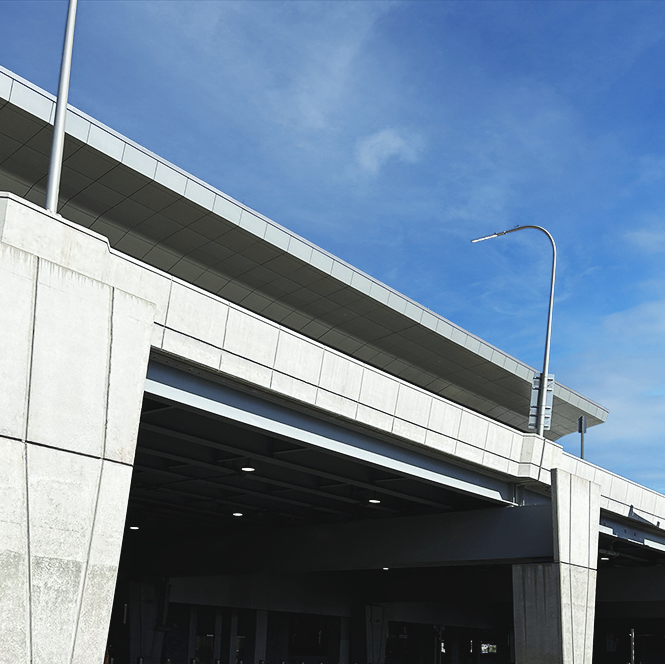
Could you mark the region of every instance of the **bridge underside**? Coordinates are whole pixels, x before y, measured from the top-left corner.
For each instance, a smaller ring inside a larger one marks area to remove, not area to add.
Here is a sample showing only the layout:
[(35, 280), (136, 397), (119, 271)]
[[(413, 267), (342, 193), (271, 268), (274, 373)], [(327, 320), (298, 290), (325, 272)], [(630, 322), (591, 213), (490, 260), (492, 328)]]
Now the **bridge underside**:
[(228, 662), (400, 662), (465, 661), (466, 652), (511, 662), (512, 586), (511, 563), (518, 561), (551, 561), (552, 541), (551, 509), (547, 497), (531, 496), (531, 507), (512, 508), (513, 486), (496, 477), (484, 476), (469, 468), (449, 466), (424, 450), (399, 448), (392, 443), (279, 403), (153, 360), (148, 371), (109, 646), (114, 661)]
[[(476, 662), (514, 662), (513, 565), (553, 563), (552, 513), (550, 497), (522, 491), (519, 507), (514, 506), (515, 487), (469, 468), (450, 467), (420, 449), (399, 449), (387, 441), (284, 405), (258, 394), (155, 360), (151, 361), (142, 412), (119, 576), (109, 640), (109, 655), (119, 662), (225, 662), (385, 662), (389, 664)], [(608, 657), (621, 656), (630, 647), (629, 630), (637, 628), (638, 647), (651, 648), (651, 626), (661, 604), (625, 601), (599, 602), (596, 651)], [(658, 562), (654, 553), (604, 536), (600, 548), (617, 554), (600, 563), (600, 585), (605, 573), (629, 572)]]

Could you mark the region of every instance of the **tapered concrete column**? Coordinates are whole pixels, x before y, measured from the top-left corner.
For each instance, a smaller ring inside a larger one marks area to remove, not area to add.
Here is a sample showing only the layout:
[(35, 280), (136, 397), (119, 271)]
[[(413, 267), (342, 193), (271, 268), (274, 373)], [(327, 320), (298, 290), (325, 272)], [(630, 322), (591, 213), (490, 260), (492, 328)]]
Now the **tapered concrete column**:
[(513, 566), (513, 592), (516, 658), (517, 664), (591, 664), (592, 659), (599, 518), (600, 486), (558, 469), (553, 471), (552, 498), (554, 536), (554, 562), (549, 564), (522, 564)]
[(0, 664), (52, 664), (99, 663), (103, 660), (123, 532), (154, 311), (153, 304), (87, 274), (86, 265), (103, 273), (103, 261), (110, 253), (104, 241), (19, 201), (4, 197), (0, 203)]

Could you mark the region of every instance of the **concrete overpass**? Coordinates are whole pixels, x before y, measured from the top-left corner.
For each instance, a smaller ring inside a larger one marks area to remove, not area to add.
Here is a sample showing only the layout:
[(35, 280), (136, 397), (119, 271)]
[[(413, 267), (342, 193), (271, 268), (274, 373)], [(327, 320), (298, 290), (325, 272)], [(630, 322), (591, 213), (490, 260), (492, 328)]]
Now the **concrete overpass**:
[(626, 662), (632, 650), (644, 663), (665, 652), (662, 628), (665, 497), (563, 452), (555, 439), (573, 430), (580, 413), (597, 425), (608, 413), (563, 385), (556, 385), (553, 429), (544, 440), (525, 429), (533, 370), (76, 111), (70, 113), (60, 215), (41, 209), (54, 101), (45, 93), (3, 69), (0, 73), (0, 313), (0, 492), (0, 662), (225, 662), (322, 662), (408, 664), (416, 662)]

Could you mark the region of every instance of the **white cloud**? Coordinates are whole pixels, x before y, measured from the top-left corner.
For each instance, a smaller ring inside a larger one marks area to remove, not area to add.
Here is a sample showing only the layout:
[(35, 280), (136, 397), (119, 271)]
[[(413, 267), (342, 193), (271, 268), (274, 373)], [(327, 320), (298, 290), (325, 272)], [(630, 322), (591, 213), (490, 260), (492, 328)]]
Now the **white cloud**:
[[(604, 318), (588, 337), (595, 346), (576, 355), (558, 360), (561, 376), (565, 375), (564, 382), (610, 410), (607, 422), (590, 430), (586, 442), (588, 460), (658, 490), (665, 490), (665, 455), (663, 429), (665, 418), (665, 355), (662, 341), (665, 336), (665, 299), (638, 305), (625, 311), (612, 314)], [(573, 434), (562, 441), (568, 449), (577, 453), (580, 438)]]
[(650, 253), (660, 253), (665, 251), (665, 231), (659, 228), (647, 229), (643, 228), (627, 232), (625, 236), (627, 240), (641, 250)]
[(651, 214), (642, 218), (642, 224), (638, 227), (625, 232), (624, 237), (632, 247), (640, 252), (648, 254), (653, 254), (665, 252), (665, 235), (663, 215), (655, 214)]
[[(214, 99), (227, 103), (227, 95), (231, 93), (234, 99), (243, 101), (247, 113), (262, 112), (265, 122), (282, 124), (290, 130), (322, 130), (334, 127), (334, 114), (345, 106), (348, 96), (353, 93), (354, 72), (378, 20), (393, 8), (392, 2), (356, 2), (214, 2), (145, 2), (156, 32), (151, 40), (142, 40), (155, 55), (156, 65), (177, 71), (180, 76), (201, 78)], [(164, 52), (164, 40), (172, 46), (170, 51)]]
[(374, 176), (389, 160), (394, 159), (409, 163), (415, 163), (418, 159), (421, 148), (421, 139), (416, 136), (410, 136), (405, 132), (401, 132), (391, 128), (387, 128), (358, 140), (356, 147), (356, 155), (357, 161), (362, 170)]

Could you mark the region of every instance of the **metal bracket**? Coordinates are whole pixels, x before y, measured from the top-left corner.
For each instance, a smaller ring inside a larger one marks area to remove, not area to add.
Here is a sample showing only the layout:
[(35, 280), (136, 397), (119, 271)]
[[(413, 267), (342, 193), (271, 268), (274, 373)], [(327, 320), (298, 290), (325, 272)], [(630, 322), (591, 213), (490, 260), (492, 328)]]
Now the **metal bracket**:
[[(540, 388), (540, 384), (541, 374), (534, 375), (531, 397), (528, 426), (529, 429), (537, 429), (538, 411), (538, 403)], [(554, 378), (554, 374), (548, 374), (547, 381), (547, 387), (544, 414), (544, 430), (551, 430), (551, 422), (553, 398)]]

